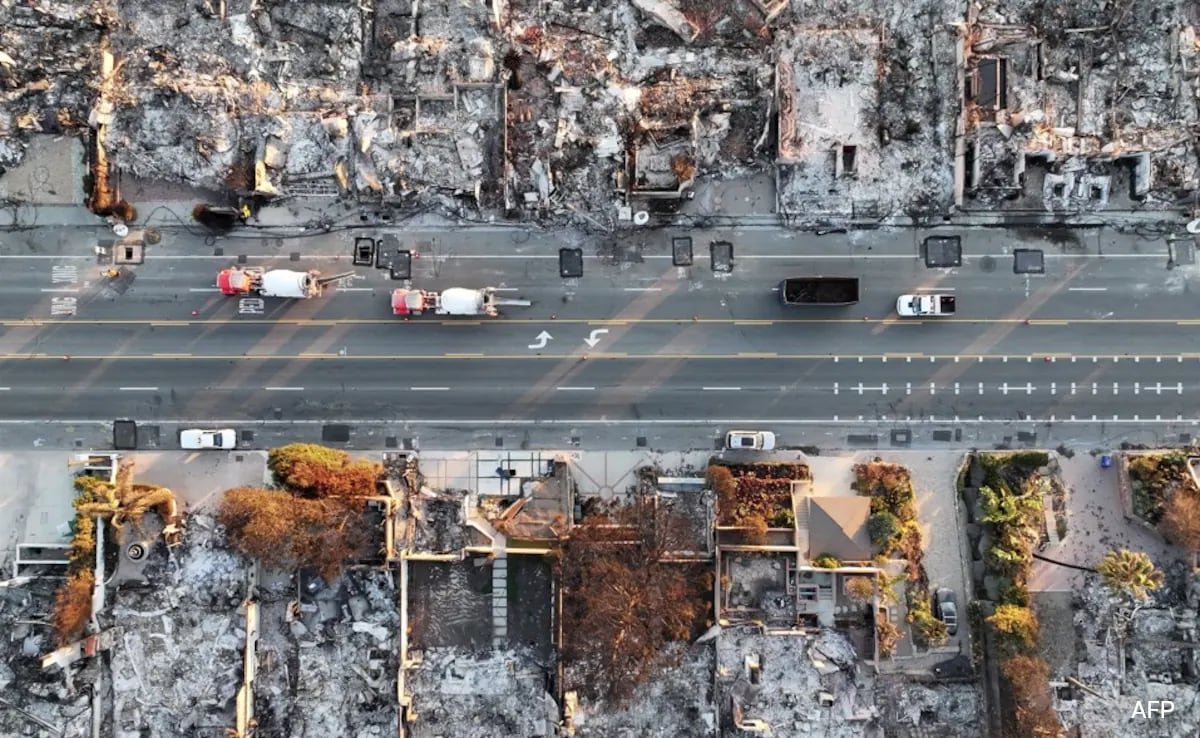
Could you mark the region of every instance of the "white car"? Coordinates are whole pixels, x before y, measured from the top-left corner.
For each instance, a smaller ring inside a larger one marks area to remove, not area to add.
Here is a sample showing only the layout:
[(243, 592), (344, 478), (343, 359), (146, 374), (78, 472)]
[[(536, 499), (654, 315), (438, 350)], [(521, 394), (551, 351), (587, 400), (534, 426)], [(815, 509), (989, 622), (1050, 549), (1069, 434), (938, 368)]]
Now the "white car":
[(726, 439), (726, 448), (733, 450), (739, 449), (750, 450), (761, 450), (766, 451), (775, 449), (776, 437), (773, 432), (765, 431), (744, 431), (736, 430), (728, 432)]
[(182, 449), (193, 450), (218, 449), (232, 449), (236, 447), (237, 441), (237, 435), (234, 429), (205, 430), (200, 429), (188, 429), (180, 432), (180, 445)]

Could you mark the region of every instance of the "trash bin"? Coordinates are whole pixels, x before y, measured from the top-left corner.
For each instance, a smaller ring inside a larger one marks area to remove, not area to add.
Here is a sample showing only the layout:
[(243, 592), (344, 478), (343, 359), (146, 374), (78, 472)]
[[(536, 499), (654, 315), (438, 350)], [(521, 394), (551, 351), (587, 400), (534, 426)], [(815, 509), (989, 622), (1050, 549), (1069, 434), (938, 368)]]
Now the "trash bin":
[(1100, 465), (1102, 469), (1107, 469), (1112, 466), (1113, 460), (1111, 455), (1101, 455), (1100, 460)]

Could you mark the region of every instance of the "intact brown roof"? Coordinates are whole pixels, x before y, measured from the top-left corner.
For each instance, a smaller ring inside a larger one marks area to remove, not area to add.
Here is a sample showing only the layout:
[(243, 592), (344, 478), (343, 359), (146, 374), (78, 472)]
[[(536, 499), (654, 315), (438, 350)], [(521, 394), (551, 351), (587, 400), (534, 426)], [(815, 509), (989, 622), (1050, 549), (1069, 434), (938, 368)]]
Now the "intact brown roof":
[(870, 513), (870, 498), (854, 496), (830, 496), (826, 497), (809, 497), (809, 559), (827, 553), (843, 561), (870, 561), (874, 552), (865, 526)]

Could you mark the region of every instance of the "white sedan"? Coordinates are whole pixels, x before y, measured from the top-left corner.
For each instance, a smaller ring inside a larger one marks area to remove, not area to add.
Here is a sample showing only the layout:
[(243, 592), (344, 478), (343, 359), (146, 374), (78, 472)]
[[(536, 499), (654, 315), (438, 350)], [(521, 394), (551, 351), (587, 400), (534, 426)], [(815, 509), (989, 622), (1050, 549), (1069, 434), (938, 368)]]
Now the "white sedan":
[(739, 449), (768, 451), (775, 449), (776, 438), (774, 433), (769, 431), (743, 431), (735, 430), (728, 432), (726, 439), (726, 448), (734, 450)]
[(208, 430), (196, 429), (181, 430), (180, 437), (180, 445), (182, 449), (193, 450), (218, 449), (232, 449), (236, 447), (237, 441), (236, 431), (232, 429)]

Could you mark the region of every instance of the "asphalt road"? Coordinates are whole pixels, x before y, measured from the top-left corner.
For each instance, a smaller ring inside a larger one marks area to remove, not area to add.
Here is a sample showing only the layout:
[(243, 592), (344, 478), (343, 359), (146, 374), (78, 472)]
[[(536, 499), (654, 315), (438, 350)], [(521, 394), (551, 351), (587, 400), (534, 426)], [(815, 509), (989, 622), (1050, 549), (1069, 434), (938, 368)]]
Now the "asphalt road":
[[(1200, 278), (1195, 265), (1168, 265), (1166, 245), (1091, 231), (1070, 243), (1020, 243), (997, 234), (967, 238), (961, 268), (926, 269), (913, 232), (853, 233), (805, 243), (774, 233), (746, 234), (732, 274), (715, 274), (698, 252), (694, 267), (674, 267), (664, 243), (589, 252), (583, 279), (562, 280), (554, 248), (433, 244), (414, 261), (413, 282), (392, 281), (386, 271), (351, 265), (347, 239), (332, 238), (293, 257), (281, 243), (236, 242), (218, 256), (184, 238), (157, 248), (120, 283), (102, 278), (96, 256), (71, 239), (4, 250), (0, 260), (0, 424), (95, 423), (123, 416), (168, 426), (222, 422), (244, 427), (273, 423), (343, 422), (364, 427), (523, 424), (674, 424), (711, 433), (732, 423), (797, 424), (1163, 423), (1189, 426), (1200, 414), (1196, 404), (1200, 325), (1194, 297)], [(318, 301), (247, 301), (220, 296), (213, 285), (215, 273), (240, 254), (252, 265), (357, 272)], [(399, 287), (500, 286), (503, 296), (533, 300), (498, 319), (399, 319), (389, 315), (389, 290)], [(849, 308), (784, 308), (773, 289), (784, 276), (815, 273), (859, 275), (863, 300)], [(899, 320), (893, 311), (897, 294), (918, 290), (957, 294), (960, 312), (949, 319)], [(1046, 249), (1046, 274), (1014, 275), (1010, 251), (1016, 245)]]

